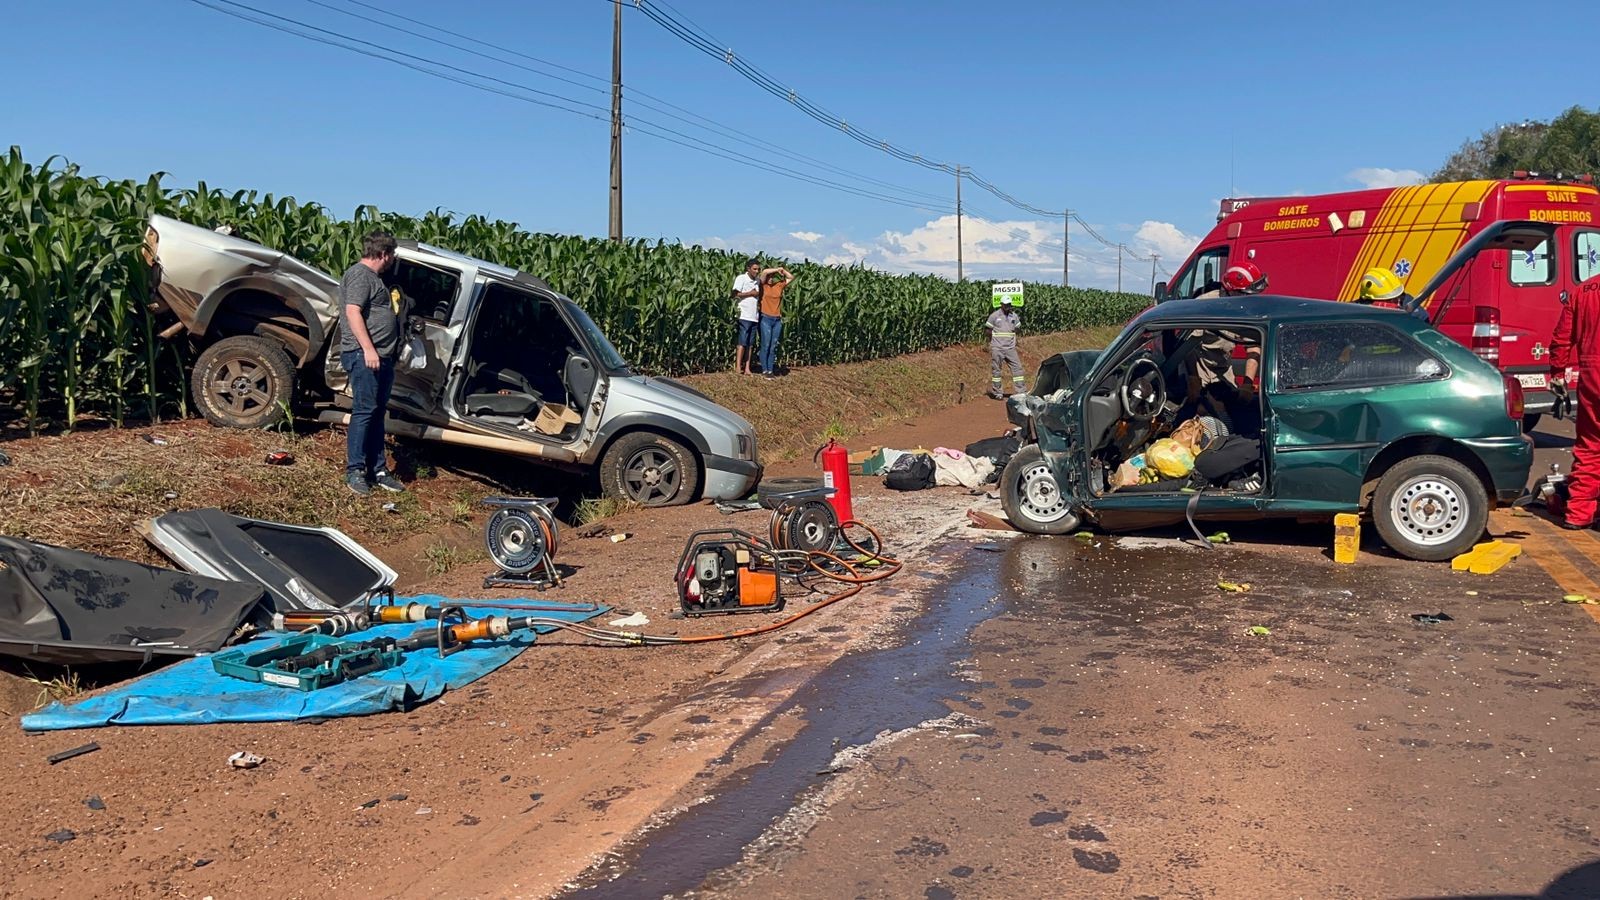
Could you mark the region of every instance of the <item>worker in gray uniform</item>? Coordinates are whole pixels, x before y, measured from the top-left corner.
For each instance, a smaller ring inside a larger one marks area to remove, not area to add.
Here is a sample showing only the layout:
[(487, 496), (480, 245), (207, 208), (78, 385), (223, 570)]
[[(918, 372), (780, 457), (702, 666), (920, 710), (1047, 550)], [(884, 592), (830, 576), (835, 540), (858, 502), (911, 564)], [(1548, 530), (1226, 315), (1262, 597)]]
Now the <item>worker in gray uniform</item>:
[(1010, 296), (1002, 296), (1000, 307), (988, 317), (984, 327), (989, 331), (991, 358), (991, 386), (987, 395), (995, 400), (1003, 399), (1002, 382), (1002, 363), (1010, 367), (1013, 392), (1019, 394), (1025, 391), (1023, 370), (1017, 347), (1017, 341), (1020, 316), (1014, 309)]

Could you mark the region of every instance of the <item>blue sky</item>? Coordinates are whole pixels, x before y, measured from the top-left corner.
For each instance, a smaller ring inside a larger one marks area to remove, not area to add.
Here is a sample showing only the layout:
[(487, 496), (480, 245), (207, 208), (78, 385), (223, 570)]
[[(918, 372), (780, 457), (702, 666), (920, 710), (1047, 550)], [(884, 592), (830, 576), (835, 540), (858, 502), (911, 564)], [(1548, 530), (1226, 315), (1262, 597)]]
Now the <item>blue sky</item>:
[[(1518, 64), (1575, 48), (1540, 48), (1510, 28), (1515, 15), (1502, 5), (1341, 2), (1172, 4), (903, 2), (656, 0), (659, 5), (832, 114), (928, 158), (965, 165), (1027, 204), (1074, 210), (1102, 236), (1175, 266), (1212, 223), (1221, 196), (1327, 192), (1422, 177), (1465, 140), (1500, 122), (1549, 117), (1588, 98), (1578, 77), (1508, 78)], [(531, 230), (603, 236), (607, 225), (611, 4), (608, 0), (432, 2), (389, 0), (372, 5), (567, 68), (560, 70), (447, 34), (435, 37), (511, 61), (511, 66), (384, 28), (383, 23), (424, 30), (349, 0), (238, 0), (255, 8), (513, 84), (496, 87), (540, 100), (539, 90), (603, 108), (591, 119), (488, 93), (234, 19), (190, 1), (13, 3), (0, 44), (0, 75), (7, 87), (0, 142), (21, 145), (33, 161), (61, 153), (94, 174), (127, 178), (165, 170), (171, 184), (253, 188), (320, 202), (343, 215), (364, 202), (415, 214), (436, 207), (515, 220)], [(624, 82), (644, 102), (681, 106), (752, 140), (699, 130), (683, 110), (626, 105), (640, 125), (624, 138), (625, 233), (903, 271), (954, 272), (953, 177), (887, 157), (819, 124), (650, 21), (629, 3), (624, 6)], [(1061, 279), (1061, 224), (1020, 211), (968, 184), (963, 239), (967, 277)], [(856, 196), (739, 165), (641, 133), (648, 121), (761, 160), (933, 207), (921, 209)], [(1114, 284), (1117, 255), (1073, 226), (1072, 283)], [(1555, 2), (1540, 7), (1541, 34), (1589, 21), (1585, 5)], [(1128, 260), (1125, 285), (1146, 287), (1150, 263)], [(782, 156), (758, 139), (823, 163), (829, 172)]]

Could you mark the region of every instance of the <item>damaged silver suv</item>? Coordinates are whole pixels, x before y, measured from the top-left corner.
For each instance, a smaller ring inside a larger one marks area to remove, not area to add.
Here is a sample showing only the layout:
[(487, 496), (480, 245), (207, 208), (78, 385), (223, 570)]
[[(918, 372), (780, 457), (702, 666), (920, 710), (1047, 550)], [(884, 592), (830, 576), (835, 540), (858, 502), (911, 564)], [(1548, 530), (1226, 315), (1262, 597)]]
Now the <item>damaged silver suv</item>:
[[(421, 338), (425, 358), (398, 366), (387, 418), (389, 434), (514, 454), (573, 471), (596, 472), (605, 494), (651, 506), (678, 505), (696, 498), (735, 499), (749, 495), (760, 475), (754, 430), (748, 421), (675, 380), (636, 375), (584, 309), (533, 275), (412, 241), (400, 241), (397, 263), (384, 280), (409, 300), (409, 333)], [(339, 366), (337, 278), (287, 255), (235, 237), (155, 215), (145, 237), (158, 309), (177, 318), (162, 336), (187, 335), (201, 351), (190, 380), (195, 404), (213, 424), (241, 428), (268, 427), (303, 407), (322, 421), (346, 423), (350, 404), (346, 375)]]

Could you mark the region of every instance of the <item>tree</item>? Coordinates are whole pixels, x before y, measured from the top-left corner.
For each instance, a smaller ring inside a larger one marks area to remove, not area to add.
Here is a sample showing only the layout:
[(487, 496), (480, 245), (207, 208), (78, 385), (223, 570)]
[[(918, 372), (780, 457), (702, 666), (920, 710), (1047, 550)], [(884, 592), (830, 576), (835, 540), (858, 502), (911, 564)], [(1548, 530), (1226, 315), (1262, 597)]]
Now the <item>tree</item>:
[(1561, 174), (1569, 176), (1600, 171), (1600, 111), (1592, 112), (1575, 105), (1550, 122), (1526, 121), (1519, 124), (1500, 125), (1463, 144), (1431, 177), (1435, 182), (1508, 177), (1516, 170), (1534, 171), (1547, 175)]

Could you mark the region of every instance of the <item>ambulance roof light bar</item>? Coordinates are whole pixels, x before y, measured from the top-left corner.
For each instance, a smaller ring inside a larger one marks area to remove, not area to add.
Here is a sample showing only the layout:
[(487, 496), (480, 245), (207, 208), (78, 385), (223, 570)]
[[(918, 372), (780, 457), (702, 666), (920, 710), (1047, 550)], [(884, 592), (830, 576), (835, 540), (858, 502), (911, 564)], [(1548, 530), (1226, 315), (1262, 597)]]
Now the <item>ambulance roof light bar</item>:
[[(1595, 184), (1595, 176), (1591, 173), (1586, 173), (1573, 176), (1569, 178), (1560, 172), (1558, 172), (1546, 180), (1559, 181), (1569, 181), (1586, 184)], [(1527, 170), (1515, 170), (1512, 174), (1512, 178), (1522, 180), (1544, 178), (1540, 172)]]

